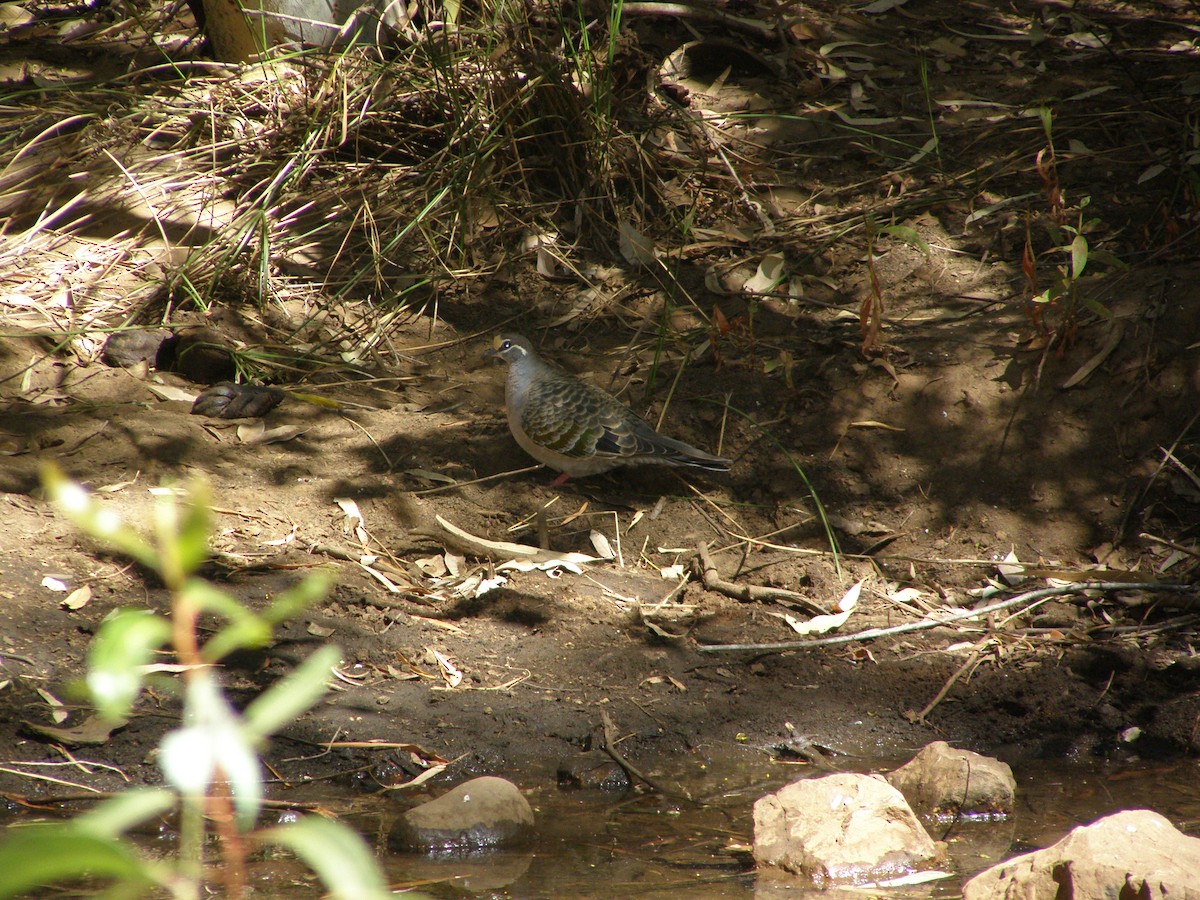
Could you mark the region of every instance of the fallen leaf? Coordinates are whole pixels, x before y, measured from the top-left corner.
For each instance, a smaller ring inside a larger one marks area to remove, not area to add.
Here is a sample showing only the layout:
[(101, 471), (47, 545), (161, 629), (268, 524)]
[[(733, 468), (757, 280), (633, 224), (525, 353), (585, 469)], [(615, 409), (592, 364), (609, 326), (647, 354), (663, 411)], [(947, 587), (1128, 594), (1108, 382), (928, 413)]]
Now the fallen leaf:
[(449, 657), (432, 648), (426, 648), (427, 659), (437, 664), (444, 680), (451, 688), (458, 687), (463, 678), (462, 672), (450, 661)]
[(631, 266), (650, 267), (657, 263), (657, 258), (653, 241), (634, 227), (631, 222), (623, 219), (619, 225), (619, 249), (622, 256)]
[(404, 470), (405, 474), (428, 481), (447, 484), (455, 484), (456, 480), (452, 477), (441, 473), (419, 468), (411, 468)]
[(607, 537), (601, 532), (597, 530), (591, 530), (589, 537), (590, 541), (599, 556), (604, 559), (611, 560), (616, 556)]
[(802, 635), (821, 634), (839, 627), (845, 623), (856, 606), (861, 591), (862, 581), (854, 583), (835, 607), (841, 611), (836, 614), (815, 616), (807, 621), (800, 621), (789, 615), (781, 616), (795, 632)]
[(895, 432), (905, 432), (906, 428), (891, 425), (881, 422), (873, 420), (863, 420), (850, 423), (848, 427), (863, 428), (879, 428)]
[(191, 404), (195, 402), (197, 396), (196, 394), (174, 386), (170, 385), (147, 382), (145, 387), (161, 399), (168, 401), (177, 401), (184, 402)]
[(757, 294), (766, 293), (772, 290), (786, 278), (785, 268), (786, 262), (783, 252), (775, 252), (766, 255), (760, 262), (755, 275), (751, 276), (743, 285), (743, 290)]
[(72, 592), (60, 602), (61, 607), (71, 610), (77, 610), (88, 604), (92, 597), (92, 592), (89, 585), (83, 585)]
[(1007, 583), (1014, 586), (1026, 580), (1024, 573), (1025, 568), (1020, 562), (1014, 550), (1009, 551), (1001, 562), (997, 564), (997, 570)]
[(132, 479), (111, 483), (95, 488), (95, 493), (110, 493), (117, 492), (136, 483), (140, 474), (140, 469)]
[(119, 719), (115, 721), (106, 720), (97, 715), (92, 715), (79, 725), (71, 728), (56, 728), (26, 721), (22, 722), (23, 726), (39, 736), (46, 737), (72, 747), (102, 745), (107, 743), (113, 733), (128, 724), (128, 719)]
[(487, 558), (513, 561), (520, 560), (533, 564), (530, 568), (537, 568), (543, 563), (565, 566), (575, 566), (577, 571), (579, 565), (592, 562), (600, 562), (598, 558), (579, 553), (559, 553), (513, 542), (493, 541), (473, 535), (459, 528), (440, 516), (435, 516), (435, 521), (445, 533), (440, 536), (449, 543), (454, 544), (457, 549)]
[(60, 724), (65, 721), (69, 716), (69, 711), (62, 702), (48, 691), (38, 687), (37, 692), (42, 698), (52, 709), (51, 716), (56, 724)]
[(413, 564), (427, 576), (435, 578), (440, 578), (446, 576), (449, 572), (444, 557), (440, 555), (419, 558), (413, 561)]

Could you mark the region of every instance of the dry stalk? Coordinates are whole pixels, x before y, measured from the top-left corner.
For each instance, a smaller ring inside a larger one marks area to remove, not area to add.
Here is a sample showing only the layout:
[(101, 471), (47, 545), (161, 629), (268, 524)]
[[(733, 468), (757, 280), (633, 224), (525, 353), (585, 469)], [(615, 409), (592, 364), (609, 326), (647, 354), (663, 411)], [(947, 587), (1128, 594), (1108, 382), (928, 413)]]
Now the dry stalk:
[(692, 560), (693, 568), (699, 576), (705, 588), (725, 595), (743, 602), (783, 602), (795, 604), (813, 615), (828, 615), (830, 611), (801, 594), (787, 590), (762, 586), (737, 584), (722, 578), (715, 564), (712, 560), (707, 545), (702, 543), (698, 545), (696, 555)]
[(720, 652), (747, 651), (759, 653), (770, 653), (839, 645), (943, 627), (954, 623), (982, 617), (1001, 610), (1032, 604), (1045, 598), (1089, 591), (1112, 592), (1139, 590), (1200, 595), (1200, 585), (1171, 583), (1082, 582), (1027, 592), (1012, 598), (976, 609), (956, 611), (938, 619), (925, 619), (921, 621), (887, 628), (874, 628), (851, 634), (811, 640), (751, 644), (698, 645), (698, 651), (707, 653)]

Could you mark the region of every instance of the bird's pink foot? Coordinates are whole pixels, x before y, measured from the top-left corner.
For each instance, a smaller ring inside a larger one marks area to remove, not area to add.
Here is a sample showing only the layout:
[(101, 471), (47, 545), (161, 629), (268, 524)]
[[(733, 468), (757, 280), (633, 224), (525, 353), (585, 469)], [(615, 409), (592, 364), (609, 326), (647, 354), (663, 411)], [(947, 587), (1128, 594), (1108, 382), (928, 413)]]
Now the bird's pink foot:
[(570, 477), (567, 473), (564, 472), (559, 474), (556, 478), (549, 482), (548, 487), (555, 488), (561, 487), (566, 484)]

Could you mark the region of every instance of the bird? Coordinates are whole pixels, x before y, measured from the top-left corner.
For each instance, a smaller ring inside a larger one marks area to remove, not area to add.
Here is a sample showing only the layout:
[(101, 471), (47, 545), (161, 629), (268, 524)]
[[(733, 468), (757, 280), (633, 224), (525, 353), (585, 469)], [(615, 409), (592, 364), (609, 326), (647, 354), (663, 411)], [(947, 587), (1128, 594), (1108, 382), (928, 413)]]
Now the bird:
[(570, 374), (540, 358), (527, 338), (518, 334), (501, 334), (494, 338), (493, 347), (484, 354), (486, 358), (500, 359), (507, 364), (505, 403), (509, 427), (516, 442), (536, 460), (562, 473), (550, 485), (559, 487), (570, 478), (598, 474), (620, 466), (651, 464), (696, 468), (714, 472), (729, 472), (732, 462), (656, 432), (654, 428), (623, 403), (597, 386)]

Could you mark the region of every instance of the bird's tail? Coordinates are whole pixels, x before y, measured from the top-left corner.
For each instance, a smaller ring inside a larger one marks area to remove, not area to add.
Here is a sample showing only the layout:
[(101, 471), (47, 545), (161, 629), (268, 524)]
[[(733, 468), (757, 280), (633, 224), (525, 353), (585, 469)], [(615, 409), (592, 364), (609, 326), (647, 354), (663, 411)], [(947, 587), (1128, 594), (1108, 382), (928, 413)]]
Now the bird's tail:
[(728, 472), (732, 464), (732, 460), (710, 454), (683, 442), (659, 435), (658, 440), (663, 461), (672, 465), (696, 468), (714, 472)]

